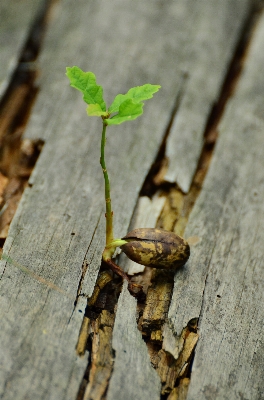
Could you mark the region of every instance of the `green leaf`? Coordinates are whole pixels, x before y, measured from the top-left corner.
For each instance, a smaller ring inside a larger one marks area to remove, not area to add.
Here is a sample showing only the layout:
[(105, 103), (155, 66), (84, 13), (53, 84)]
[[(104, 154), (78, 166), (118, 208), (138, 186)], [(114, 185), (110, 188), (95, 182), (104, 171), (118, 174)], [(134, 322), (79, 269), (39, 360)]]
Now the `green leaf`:
[(87, 108), (87, 112), (88, 116), (105, 116), (109, 115), (109, 113), (105, 111), (102, 110), (99, 104), (89, 104)]
[(102, 111), (106, 111), (106, 105), (103, 99), (103, 91), (102, 87), (96, 84), (96, 79), (95, 75), (91, 72), (86, 72), (82, 71), (79, 67), (75, 66), (71, 67), (66, 67), (66, 74), (70, 81), (70, 85), (83, 93), (83, 97), (84, 101), (88, 104), (98, 104)]
[(129, 99), (133, 100), (134, 103), (139, 103), (145, 100), (152, 98), (154, 93), (158, 91), (159, 90), (161, 86), (159, 85), (145, 84), (145, 85), (132, 88), (124, 95), (122, 94), (117, 95), (108, 110), (111, 113), (116, 112), (118, 111), (120, 106), (125, 100)]
[(105, 119), (104, 122), (108, 125), (118, 125), (126, 121), (133, 120), (140, 116), (143, 112), (143, 104), (141, 103), (134, 103), (131, 99), (127, 99), (120, 105), (118, 114), (109, 119)]

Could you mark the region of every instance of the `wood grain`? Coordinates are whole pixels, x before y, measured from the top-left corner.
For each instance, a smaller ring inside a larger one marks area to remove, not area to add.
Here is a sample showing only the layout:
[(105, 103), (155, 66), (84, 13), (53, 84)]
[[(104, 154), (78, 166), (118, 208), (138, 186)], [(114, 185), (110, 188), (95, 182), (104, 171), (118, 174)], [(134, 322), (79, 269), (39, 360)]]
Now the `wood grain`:
[[(147, 82), (162, 85), (162, 90), (145, 108), (145, 115), (135, 122), (116, 128), (109, 128), (106, 157), (111, 180), (115, 215), (115, 233), (118, 238), (125, 235), (143, 182), (156, 156), (172, 114), (186, 66), (192, 65), (192, 71), (202, 72), (194, 59), (189, 57), (197, 32), (203, 33), (204, 15), (216, 22), (220, 16), (216, 13), (205, 14), (208, 3), (193, 0), (132, 2), (120, 0), (107, 1), (61, 0), (54, 11), (40, 60), (40, 93), (34, 108), (26, 134), (28, 138), (45, 140), (45, 145), (30, 180), (30, 186), (24, 193), (4, 247), (4, 253), (46, 280), (52, 282), (62, 289), (65, 294), (57, 292), (10, 263), (1, 262), (1, 320), (0, 341), (2, 350), (0, 392), (3, 399), (74, 399), (77, 393), (88, 361), (88, 352), (82, 357), (77, 356), (75, 348), (83, 318), (86, 302), (82, 297), (74, 304), (82, 275), (84, 264), (88, 266), (82, 285), (82, 293), (91, 296), (101, 262), (101, 255), (104, 245), (104, 202), (102, 196), (103, 179), (99, 164), (99, 137), (101, 129), (100, 121), (87, 118), (81, 95), (70, 88), (65, 75), (65, 67), (76, 64), (85, 70), (96, 72), (98, 83), (104, 86), (108, 105), (117, 93)], [(135, 301), (124, 288), (120, 298), (113, 334), (113, 346), (116, 350), (114, 371), (109, 387), (108, 398), (122, 399), (150, 397), (154, 399), (160, 397), (160, 380), (151, 366), (145, 344), (137, 330)], [(232, 40), (226, 41), (225, 46), (232, 53), (249, 1), (241, 0), (224, 0), (222, 17)], [(211, 97), (204, 108), (201, 126), (205, 124), (212, 101)], [(224, 63), (219, 65), (217, 78), (220, 83), (226, 69), (227, 55)], [(210, 47), (216, 47), (219, 33), (210, 31)], [(220, 216), (221, 204), (215, 211), (213, 202), (205, 212)], [(210, 244), (202, 240), (204, 257), (210, 258)], [(236, 11), (236, 18), (225, 20), (231, 9)], [(198, 125), (196, 119), (189, 118), (194, 122), (190, 132)], [(202, 47), (204, 42), (203, 36), (199, 36)], [(221, 190), (223, 200), (226, 189)], [(201, 100), (198, 94), (193, 101)], [(189, 86), (193, 78), (190, 72)]]
[(205, 0), (193, 3), (192, 12), (195, 16), (195, 24), (190, 28), (189, 33), (193, 40), (188, 43), (188, 49), (185, 59), (185, 70), (188, 75), (188, 80), (185, 93), (171, 129), (166, 148), (166, 154), (169, 159), (169, 167), (165, 179), (171, 182), (176, 182), (185, 193), (189, 191), (204, 142), (203, 137), (207, 120), (212, 109), (218, 98), (230, 62), (233, 56), (244, 22), (248, 16), (250, 1), (230, 0), (218, 2)]
[(264, 190), (263, 181), (263, 134), (264, 130), (263, 107), (264, 79), (261, 70), (264, 60), (262, 51), (264, 32), (264, 20), (263, 15), (254, 37), (236, 94), (230, 102), (220, 127), (220, 134), (213, 160), (202, 191), (189, 220), (186, 235), (196, 235), (200, 237), (200, 242), (192, 248), (190, 259), (185, 267), (175, 275), (174, 293), (169, 313), (170, 321), (178, 335), (192, 317), (200, 317), (199, 328), (200, 337), (195, 356), (188, 399), (263, 399), (263, 306), (263, 257), (262, 253), (264, 212), (263, 203)]

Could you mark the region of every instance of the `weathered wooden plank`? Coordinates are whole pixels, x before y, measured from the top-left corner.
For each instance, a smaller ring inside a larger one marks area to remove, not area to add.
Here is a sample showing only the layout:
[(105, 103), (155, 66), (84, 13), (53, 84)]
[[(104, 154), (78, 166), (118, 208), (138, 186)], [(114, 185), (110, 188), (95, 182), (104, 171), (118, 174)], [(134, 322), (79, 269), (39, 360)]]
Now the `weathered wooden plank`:
[(136, 301), (129, 293), (125, 284), (123, 290), (119, 298), (117, 311), (113, 334), (113, 347), (116, 352), (115, 362), (113, 374), (109, 386), (107, 397), (108, 400), (113, 400), (126, 397), (126, 399), (131, 400), (147, 398), (156, 399), (160, 398), (161, 383), (157, 373), (151, 366), (147, 348), (137, 327), (136, 318)]
[(264, 20), (263, 15), (254, 36), (241, 79), (235, 95), (230, 102), (220, 127), (220, 137), (217, 144), (213, 161), (200, 196), (192, 212), (187, 229), (186, 234), (200, 236), (200, 241), (192, 250), (189, 262), (176, 274), (174, 292), (169, 314), (170, 321), (178, 335), (192, 317), (200, 317), (199, 327), (200, 337), (195, 356), (188, 399), (259, 399), (263, 398), (263, 339), (263, 320), (264, 316), (263, 301), (263, 233), (264, 213), (263, 198), (264, 194), (263, 175), (263, 137), (264, 129), (263, 106), (264, 81), (262, 71), (264, 56), (262, 51), (264, 34)]
[(165, 179), (171, 182), (177, 182), (183, 192), (188, 193), (193, 178), (204, 142), (204, 133), (208, 117), (213, 106), (217, 99), (227, 71), (228, 65), (232, 59), (237, 42), (246, 17), (248, 16), (250, 1), (230, 0), (220, 2), (203, 0), (192, 4), (192, 12), (195, 16), (195, 22), (189, 32), (190, 38), (187, 49), (184, 68), (188, 76), (185, 94), (171, 129), (166, 148), (166, 154), (169, 159), (169, 167)]
[(1, 18), (0, 31), (0, 58), (1, 62), (0, 75), (0, 100), (4, 93), (19, 59), (32, 25), (36, 17), (45, 5), (47, 0), (25, 0), (22, 2), (19, 0), (9, 0), (8, 2), (2, 1), (0, 4), (0, 14)]

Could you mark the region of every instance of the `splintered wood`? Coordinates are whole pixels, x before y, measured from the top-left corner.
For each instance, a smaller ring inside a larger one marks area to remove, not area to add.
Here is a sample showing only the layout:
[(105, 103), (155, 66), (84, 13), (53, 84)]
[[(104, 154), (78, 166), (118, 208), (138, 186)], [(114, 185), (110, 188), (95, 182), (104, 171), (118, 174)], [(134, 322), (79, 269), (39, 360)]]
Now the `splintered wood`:
[(2, 103), (2, 107), (0, 110), (0, 144), (1, 148), (0, 157), (0, 169), (1, 173), (0, 192), (0, 206), (1, 210), (0, 217), (0, 239), (4, 240), (7, 237), (10, 224), (16, 212), (18, 205), (34, 166), (44, 143), (40, 140), (21, 139), (23, 134), (35, 94), (36, 90), (32, 88), (33, 75), (31, 72), (29, 82), (17, 83), (15, 87)]
[[(149, 352), (151, 361), (153, 366), (156, 370), (161, 380), (162, 384), (161, 395), (170, 394), (174, 387), (180, 385), (183, 378), (190, 377), (190, 371), (191, 363), (193, 360), (195, 348), (199, 337), (198, 333), (192, 332), (187, 328), (185, 328), (176, 343), (180, 342), (180, 350), (179, 347), (175, 357), (173, 356), (173, 352), (168, 351), (163, 348), (157, 347), (156, 340), (150, 341), (147, 345)], [(162, 340), (160, 340), (160, 347), (162, 343)]]
[(160, 330), (166, 319), (171, 297), (173, 287), (173, 283), (170, 278), (169, 282), (165, 277), (161, 277), (161, 273), (157, 273), (158, 277), (156, 276), (151, 286), (149, 287), (146, 300), (146, 306), (145, 306), (142, 318), (142, 332), (148, 332)]
[(114, 356), (112, 346), (112, 335), (114, 323), (114, 315), (104, 310), (103, 310), (97, 320), (92, 323), (92, 341), (91, 352), (92, 356), (89, 374), (89, 382), (86, 388), (83, 400), (95, 399), (101, 399), (106, 391), (111, 374), (114, 362)]

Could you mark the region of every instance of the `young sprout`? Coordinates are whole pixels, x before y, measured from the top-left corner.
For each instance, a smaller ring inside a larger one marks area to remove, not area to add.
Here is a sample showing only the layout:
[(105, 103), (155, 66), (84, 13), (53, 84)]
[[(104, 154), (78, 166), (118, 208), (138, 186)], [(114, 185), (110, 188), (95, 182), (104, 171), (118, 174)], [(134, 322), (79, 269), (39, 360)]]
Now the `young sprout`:
[(103, 172), (105, 187), (106, 229), (105, 248), (102, 255), (103, 259), (115, 273), (121, 276), (129, 282), (128, 287), (133, 296), (142, 290), (141, 286), (131, 283), (128, 277), (120, 267), (116, 264), (112, 260), (116, 247), (120, 247), (128, 257), (137, 262), (144, 265), (166, 268), (174, 268), (184, 264), (188, 259), (190, 252), (188, 243), (174, 233), (159, 229), (137, 229), (131, 232), (121, 239), (115, 239), (113, 233), (113, 213), (111, 205), (110, 184), (105, 158), (106, 130), (109, 125), (118, 125), (124, 122), (134, 120), (140, 116), (143, 112), (143, 101), (152, 98), (154, 93), (159, 90), (160, 85), (145, 84), (145, 85), (132, 88), (125, 94), (118, 94), (108, 109), (103, 98), (103, 91), (102, 87), (96, 84), (96, 78), (93, 72), (85, 72), (76, 66), (66, 68), (66, 74), (70, 81), (71, 86), (82, 92), (84, 101), (88, 104), (87, 111), (88, 116), (94, 116), (101, 117), (102, 121), (101, 152), (100, 162)]

